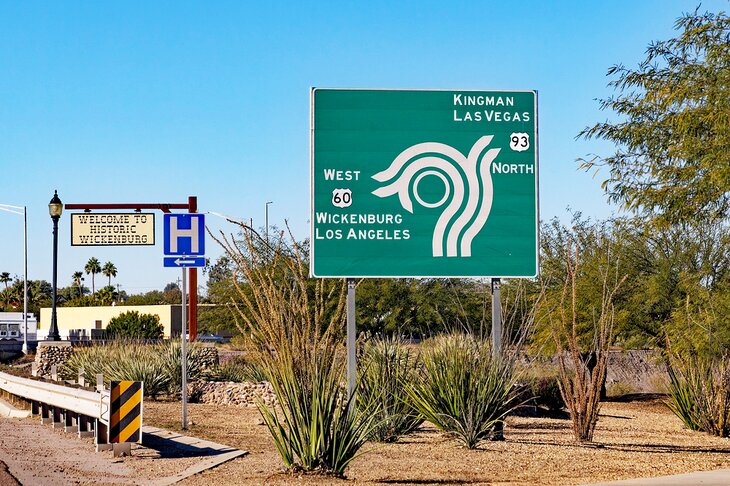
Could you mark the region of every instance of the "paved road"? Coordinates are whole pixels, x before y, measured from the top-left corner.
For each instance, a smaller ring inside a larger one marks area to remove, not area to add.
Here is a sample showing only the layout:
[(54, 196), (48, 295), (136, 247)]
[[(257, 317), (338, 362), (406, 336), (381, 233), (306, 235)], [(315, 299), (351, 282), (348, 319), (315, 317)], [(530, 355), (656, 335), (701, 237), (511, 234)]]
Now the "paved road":
[(721, 469), (723, 470), (707, 471), (660, 477), (652, 478), (633, 479), (595, 484), (589, 486), (725, 486), (730, 485), (730, 469)]

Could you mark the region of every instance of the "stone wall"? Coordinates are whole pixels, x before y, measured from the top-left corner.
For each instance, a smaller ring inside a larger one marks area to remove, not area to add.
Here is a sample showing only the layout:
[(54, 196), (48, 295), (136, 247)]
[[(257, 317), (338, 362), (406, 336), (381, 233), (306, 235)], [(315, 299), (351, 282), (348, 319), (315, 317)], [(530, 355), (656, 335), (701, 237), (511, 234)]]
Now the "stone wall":
[(73, 353), (73, 347), (67, 342), (60, 342), (56, 344), (39, 343), (36, 353), (35, 360), (37, 367), (37, 376), (47, 378), (51, 378), (51, 366), (56, 365), (59, 371), (62, 365)]
[(259, 398), (267, 405), (272, 405), (276, 403), (276, 399), (271, 385), (267, 382), (252, 383), (218, 382), (195, 381), (188, 384), (188, 392), (190, 402), (197, 403), (204, 403), (224, 405), (232, 405), (242, 407), (254, 407)]
[(606, 377), (606, 387), (610, 391), (612, 386), (619, 384), (628, 388), (626, 392), (637, 393), (662, 393), (666, 391), (665, 386), (668, 382), (668, 374), (666, 366), (661, 360), (658, 352), (643, 350), (630, 350), (626, 351), (611, 351), (609, 354)]
[(217, 348), (213, 346), (203, 346), (200, 351), (200, 355), (202, 367), (206, 369), (210, 369), (213, 368), (219, 364), (219, 354)]

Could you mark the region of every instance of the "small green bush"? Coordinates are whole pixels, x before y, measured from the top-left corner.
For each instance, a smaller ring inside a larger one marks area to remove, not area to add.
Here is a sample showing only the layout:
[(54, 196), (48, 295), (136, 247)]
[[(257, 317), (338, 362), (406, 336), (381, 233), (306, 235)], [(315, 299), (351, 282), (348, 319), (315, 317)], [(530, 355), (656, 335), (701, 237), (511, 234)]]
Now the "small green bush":
[(114, 337), (145, 339), (161, 339), (164, 331), (158, 315), (148, 314), (140, 314), (136, 311), (127, 311), (111, 319), (106, 329), (107, 334)]
[(437, 427), (458, 439), (468, 448), (475, 448), (479, 442), (490, 437), (496, 427), (503, 425), (504, 418), (514, 407), (518, 398), (514, 368), (514, 360), (510, 358), (493, 359), (489, 343), (469, 335), (453, 334), (425, 341), (422, 356), (424, 372), (409, 390), (409, 394), (420, 414)]
[(414, 383), (420, 368), (420, 362), (417, 355), (406, 347), (396, 338), (379, 338), (366, 343), (361, 358), (358, 363), (360, 370), (357, 403), (360, 410), (368, 410), (375, 415), (374, 427), (369, 436), (370, 440), (381, 442), (394, 442), (401, 436), (414, 431), (423, 421), (405, 390)]

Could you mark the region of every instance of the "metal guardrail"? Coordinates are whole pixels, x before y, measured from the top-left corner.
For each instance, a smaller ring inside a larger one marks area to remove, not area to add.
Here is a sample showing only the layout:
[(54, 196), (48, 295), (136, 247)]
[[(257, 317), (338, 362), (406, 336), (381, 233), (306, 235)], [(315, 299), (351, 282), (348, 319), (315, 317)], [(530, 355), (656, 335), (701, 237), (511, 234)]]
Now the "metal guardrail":
[[(131, 453), (130, 444), (109, 444), (110, 391), (102, 389), (95, 391), (80, 389), (42, 381), (19, 377), (5, 373), (0, 372), (0, 391), (23, 399), (30, 402), (32, 415), (39, 415), (42, 424), (51, 424), (55, 428), (62, 428), (67, 432), (77, 432), (79, 437), (94, 436), (97, 451), (114, 450), (114, 455)], [(96, 379), (101, 380), (100, 374)]]
[(109, 422), (109, 393), (91, 391), (63, 386), (51, 383), (19, 377), (5, 373), (0, 372), (0, 389), (17, 396), (33, 401), (43, 403), (95, 419), (99, 420), (107, 426)]

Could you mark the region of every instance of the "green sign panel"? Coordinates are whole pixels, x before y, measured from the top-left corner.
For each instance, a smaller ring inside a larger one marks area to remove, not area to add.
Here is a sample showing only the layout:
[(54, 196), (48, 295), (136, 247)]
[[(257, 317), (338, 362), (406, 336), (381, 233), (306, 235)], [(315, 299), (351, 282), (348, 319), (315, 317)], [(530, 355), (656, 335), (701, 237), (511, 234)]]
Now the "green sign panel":
[(538, 232), (537, 97), (534, 91), (312, 89), (312, 157), (311, 274), (320, 277), (531, 277), (537, 274)]

